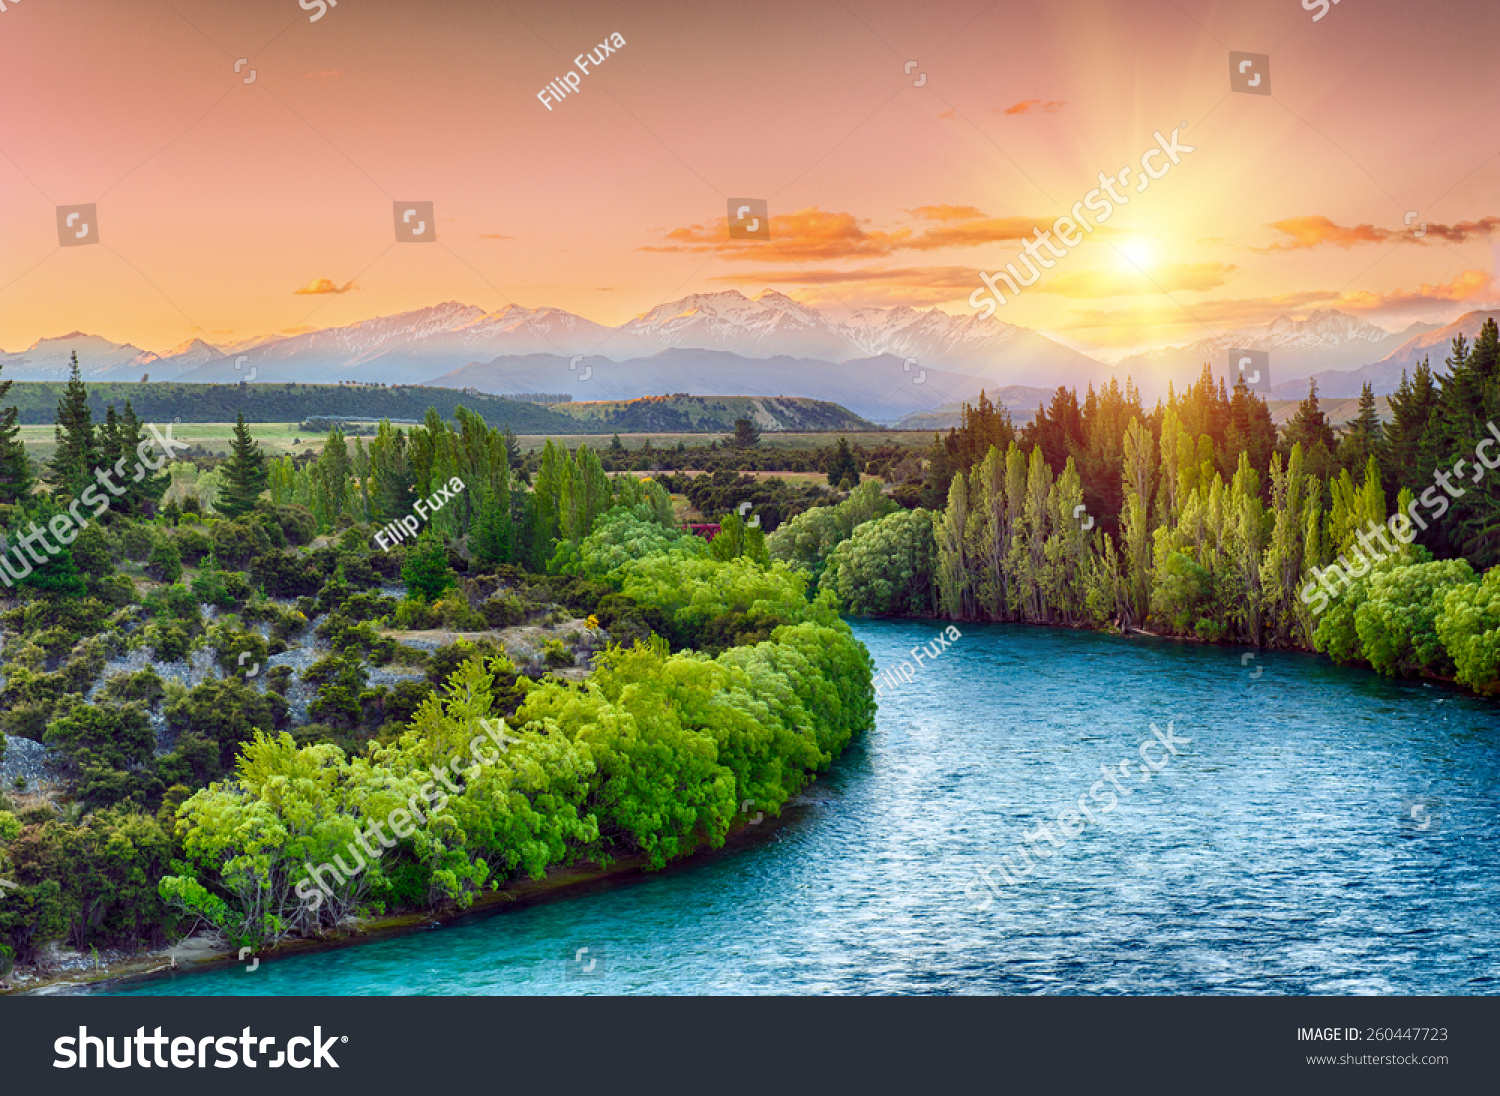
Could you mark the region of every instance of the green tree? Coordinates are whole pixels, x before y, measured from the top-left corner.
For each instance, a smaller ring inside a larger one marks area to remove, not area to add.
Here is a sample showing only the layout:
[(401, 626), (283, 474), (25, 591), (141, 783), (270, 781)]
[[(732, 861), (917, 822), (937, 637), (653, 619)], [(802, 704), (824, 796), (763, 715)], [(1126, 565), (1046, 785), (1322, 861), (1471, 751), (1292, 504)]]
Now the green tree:
[(743, 449), (755, 448), (760, 443), (761, 431), (750, 419), (740, 418), (734, 421), (734, 434), (733, 443), (736, 448)]
[(446, 550), (441, 542), (429, 532), (424, 532), (409, 553), (400, 573), (410, 596), (430, 603), (435, 601), (447, 590), (456, 585), (456, 579), (448, 565)]
[(56, 411), (55, 420), (56, 448), (50, 466), (52, 480), (68, 495), (77, 498), (94, 479), (94, 472), (100, 461), (100, 454), (85, 385), (82, 381), (76, 351), (71, 356), (70, 377)]
[[(28, 497), (35, 482), (34, 471), (22, 440), (18, 421), (19, 409), (13, 404), (0, 410), (0, 505), (13, 505)], [(5, 400), (13, 384), (10, 379), (0, 381), (0, 403)]]
[(216, 508), (228, 517), (237, 517), (254, 509), (261, 493), (269, 487), (269, 474), (264, 456), (258, 443), (252, 437), (243, 414), (237, 416), (229, 457), (224, 463), (225, 483), (216, 502)]
[(840, 437), (825, 469), (828, 483), (838, 488), (846, 479), (851, 487), (858, 485), (860, 476), (857, 460), (854, 455), (847, 438)]

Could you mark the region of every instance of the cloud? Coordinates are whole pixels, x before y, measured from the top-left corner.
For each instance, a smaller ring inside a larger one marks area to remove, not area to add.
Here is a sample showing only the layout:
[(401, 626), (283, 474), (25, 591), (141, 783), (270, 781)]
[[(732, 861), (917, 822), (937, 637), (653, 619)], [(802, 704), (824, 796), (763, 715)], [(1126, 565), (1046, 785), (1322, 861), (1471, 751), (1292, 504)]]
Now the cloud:
[(1286, 219), (1266, 225), (1290, 238), (1280, 240), (1264, 248), (1251, 248), (1256, 251), (1271, 252), (1308, 249), (1326, 244), (1346, 249), (1361, 244), (1384, 242), (1392, 237), (1392, 233), (1369, 224), (1350, 227), (1340, 226), (1325, 216), (1311, 215)]
[(997, 112), (1006, 115), (1018, 115), (1030, 113), (1055, 113), (1065, 105), (1065, 101), (1044, 101), (1040, 99), (1028, 99), (1016, 103), (1011, 106)]
[(509, 235), (497, 234), (480, 234), (479, 238), (484, 239), (494, 239), (498, 240), (507, 239), (514, 239), (515, 237)]
[(1418, 223), (1389, 230), (1369, 224), (1343, 226), (1322, 215), (1308, 215), (1286, 219), (1266, 225), (1288, 237), (1263, 248), (1250, 248), (1254, 251), (1265, 253), (1308, 249), (1326, 245), (1347, 249), (1358, 245), (1396, 241), (1422, 244), (1431, 241), (1461, 243), (1473, 238), (1489, 238), (1500, 230), (1500, 217), (1486, 217), (1476, 221), (1456, 223), (1452, 225), (1427, 224), (1423, 237), (1417, 237)]
[(1426, 238), (1437, 238), (1454, 243), (1461, 243), (1476, 237), (1488, 239), (1500, 230), (1500, 217), (1485, 217), (1476, 222), (1459, 222), (1453, 225), (1427, 224)]
[(1447, 283), (1436, 285), (1422, 284), (1416, 291), (1396, 290), (1386, 293), (1353, 292), (1343, 294), (1339, 300), (1339, 308), (1351, 311), (1372, 312), (1429, 308), (1436, 305), (1493, 300), (1500, 290), (1500, 285), (1493, 275), (1484, 271), (1471, 269), (1460, 273)]
[(312, 280), (308, 285), (294, 290), (294, 295), (308, 295), (341, 294), (349, 292), (352, 288), (356, 288), (353, 280), (340, 287), (329, 278), (319, 278)]
[(707, 224), (679, 227), (665, 234), (670, 243), (640, 248), (650, 252), (717, 253), (729, 258), (767, 262), (823, 261), (884, 258), (900, 251), (929, 251), (952, 247), (969, 247), (1030, 238), (1036, 229), (1048, 230), (1056, 218), (1013, 217), (989, 218), (977, 207), (939, 204), (916, 207), (908, 211), (923, 223), (919, 228), (901, 227), (888, 230), (874, 228), (847, 212), (825, 212), (815, 206), (789, 215), (771, 216), (771, 241), (730, 240), (726, 217)]
[(823, 261), (831, 259), (883, 257), (912, 237), (911, 229), (899, 229), (893, 232), (865, 229), (853, 215), (841, 212), (828, 212), (812, 207), (795, 213), (770, 217), (771, 241), (731, 240), (728, 236), (728, 218), (720, 218), (708, 225), (694, 225), (674, 229), (667, 233), (668, 245), (642, 247), (645, 252), (717, 252), (733, 257), (763, 261)]

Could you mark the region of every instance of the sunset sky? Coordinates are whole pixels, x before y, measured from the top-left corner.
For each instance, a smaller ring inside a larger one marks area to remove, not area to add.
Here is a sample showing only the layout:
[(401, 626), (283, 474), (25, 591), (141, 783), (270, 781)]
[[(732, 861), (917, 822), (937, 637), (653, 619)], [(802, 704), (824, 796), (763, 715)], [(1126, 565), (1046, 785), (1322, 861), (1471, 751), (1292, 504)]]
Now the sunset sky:
[[(1298, 1), (949, 2), (549, 4), (455, 0), (342, 0), (314, 23), (296, 0), (5, 0), (0, 41), (0, 349), (80, 330), (161, 352), (194, 336), (223, 344), (270, 332), (334, 326), (456, 299), (485, 308), (556, 306), (611, 325), (691, 291), (777, 289), (806, 302), (930, 306), (965, 315), (979, 275), (1015, 258), (1017, 236), (1054, 219), (1176, 127), (1195, 149), (997, 315), (1106, 357), (1138, 345), (1185, 341), (1331, 306), (1391, 329), (1500, 303), (1493, 276), (1500, 237), (1500, 85), (1493, 58), (1500, 17), (1495, 0), (1402, 4), (1344, 0), (1317, 23)], [(726, 199), (766, 198), (773, 219), (770, 243), (727, 239)], [(58, 248), (55, 206), (97, 202), (101, 246)], [(393, 201), (435, 202), (437, 244), (395, 244)], [(1229, 51), (1271, 54), (1271, 96), (1229, 92)], [(549, 111), (536, 94), (615, 33), (625, 40)], [(1408, 209), (1428, 231), (1418, 240), (1403, 225)]]

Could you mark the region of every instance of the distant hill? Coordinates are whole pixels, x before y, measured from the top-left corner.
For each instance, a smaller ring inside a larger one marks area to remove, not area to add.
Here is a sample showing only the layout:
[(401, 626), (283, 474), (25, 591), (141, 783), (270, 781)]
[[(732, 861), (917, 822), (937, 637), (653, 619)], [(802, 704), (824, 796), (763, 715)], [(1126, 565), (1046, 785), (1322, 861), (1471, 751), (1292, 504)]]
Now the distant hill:
[[(89, 403), (96, 422), (103, 420), (108, 403), (122, 409), (127, 398), (140, 419), (150, 422), (233, 422), (240, 412), (251, 422), (297, 422), (316, 416), (335, 418), (384, 418), (420, 421), (430, 406), (450, 420), (457, 406), (465, 406), (496, 427), (510, 426), (517, 434), (555, 434), (593, 432), (573, 419), (541, 405), (448, 388), (286, 384), (250, 384), (246, 385), (108, 382), (87, 384)], [(51, 423), (65, 387), (63, 383), (15, 382), (7, 398), (17, 406), (21, 424)]]
[(876, 429), (874, 424), (833, 403), (811, 399), (737, 396), (697, 396), (678, 394), (617, 401), (592, 401), (550, 405), (550, 409), (577, 420), (581, 425), (611, 431), (637, 433), (730, 432), (736, 419), (750, 419), (764, 432), (864, 432)]
[[(995, 404), (1006, 407), (1009, 411), (1013, 425), (1019, 427), (1030, 423), (1038, 407), (1048, 405), (1056, 389), (1043, 388), (1017, 385), (986, 389), (985, 393)], [(893, 425), (896, 430), (945, 430), (960, 426), (962, 421), (962, 407), (964, 402), (975, 403), (973, 399), (965, 401), (955, 401), (930, 410), (915, 412), (902, 417)]]
[(648, 393), (687, 391), (706, 396), (796, 397), (833, 402), (873, 422), (892, 422), (905, 414), (954, 401), (977, 399), (980, 389), (997, 387), (993, 381), (918, 365), (893, 355), (839, 362), (790, 357), (748, 358), (728, 351), (681, 348), (620, 362), (600, 356), (586, 356), (574, 360), (557, 355), (533, 354), (472, 363), (428, 383), (498, 393), (522, 392), (564, 387), (578, 398), (594, 397), (606, 401), (630, 400)]
[[(1359, 398), (1337, 398), (1325, 399), (1320, 390), (1318, 406), (1332, 426), (1342, 426), (1356, 418), (1359, 412)], [(1287, 425), (1295, 416), (1301, 402), (1301, 398), (1293, 400), (1267, 399), (1267, 406), (1273, 421), (1278, 427)], [(1391, 417), (1389, 402), (1387, 397), (1377, 397), (1375, 404), (1376, 413), (1383, 422), (1389, 422)]]

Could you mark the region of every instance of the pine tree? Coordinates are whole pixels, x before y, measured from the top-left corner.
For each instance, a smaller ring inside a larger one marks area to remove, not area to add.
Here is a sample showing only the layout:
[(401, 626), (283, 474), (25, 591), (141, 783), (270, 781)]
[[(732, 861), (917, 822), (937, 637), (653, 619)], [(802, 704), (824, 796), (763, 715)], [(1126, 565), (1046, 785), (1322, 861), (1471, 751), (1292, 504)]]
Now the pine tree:
[(1426, 440), (1430, 435), (1439, 407), (1439, 394), (1428, 360), (1424, 359), (1416, 365), (1410, 381), (1403, 369), (1401, 382), (1389, 399), (1392, 419), (1384, 431), (1383, 465), (1394, 471), (1403, 485), (1420, 489), (1428, 485), (1432, 461), (1426, 452)]
[(1293, 447), (1300, 444), (1303, 451), (1303, 465), (1307, 473), (1326, 480), (1332, 469), (1337, 442), (1335, 434), (1319, 404), (1316, 381), (1309, 381), (1309, 395), (1301, 402), (1293, 419), (1288, 423), (1283, 444), (1283, 452), (1288, 458)]
[(63, 396), (58, 405), (55, 420), (56, 449), (50, 465), (52, 480), (67, 494), (77, 498), (94, 478), (94, 471), (100, 461), (97, 438), (75, 350), (71, 356), (71, 373)]
[[(32, 465), (20, 436), (17, 407), (11, 404), (0, 411), (0, 504), (14, 505), (29, 495), (34, 482)], [(0, 402), (4, 401), (13, 383), (9, 379), (0, 381)]]
[(260, 495), (269, 486), (269, 474), (264, 456), (258, 443), (252, 437), (242, 413), (237, 416), (230, 454), (224, 465), (226, 481), (216, 503), (216, 508), (228, 517), (237, 517), (254, 509)]
[(1376, 403), (1371, 384), (1366, 381), (1362, 387), (1358, 415), (1348, 425), (1346, 432), (1339, 445), (1339, 465), (1349, 470), (1363, 469), (1367, 462), (1379, 453), (1383, 444), (1383, 425), (1376, 411)]
[(846, 438), (840, 437), (826, 469), (828, 484), (837, 487), (847, 478), (850, 487), (858, 485), (860, 475), (857, 461)]
[(755, 448), (759, 443), (761, 435), (760, 429), (750, 420), (745, 418), (735, 419), (734, 426), (734, 446), (741, 449)]

